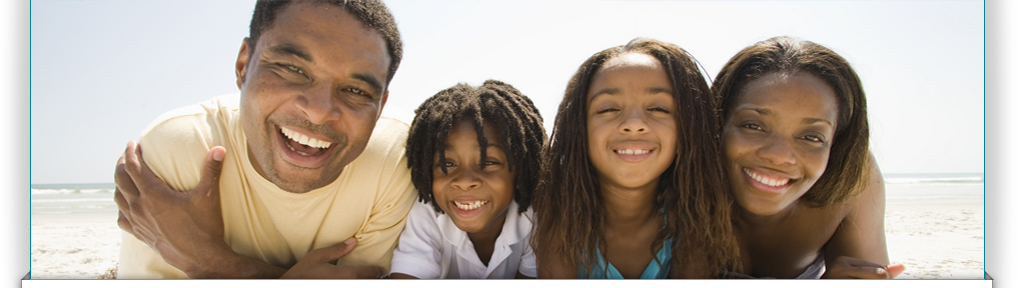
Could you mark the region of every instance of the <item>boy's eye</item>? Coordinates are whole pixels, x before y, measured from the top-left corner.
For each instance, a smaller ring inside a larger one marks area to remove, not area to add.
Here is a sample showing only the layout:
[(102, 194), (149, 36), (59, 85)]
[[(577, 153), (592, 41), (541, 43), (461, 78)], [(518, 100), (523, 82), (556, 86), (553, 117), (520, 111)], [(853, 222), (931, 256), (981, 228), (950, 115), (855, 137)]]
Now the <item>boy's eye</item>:
[(616, 108), (603, 108), (596, 111), (596, 114), (599, 114), (613, 112), (620, 111), (620, 109)]

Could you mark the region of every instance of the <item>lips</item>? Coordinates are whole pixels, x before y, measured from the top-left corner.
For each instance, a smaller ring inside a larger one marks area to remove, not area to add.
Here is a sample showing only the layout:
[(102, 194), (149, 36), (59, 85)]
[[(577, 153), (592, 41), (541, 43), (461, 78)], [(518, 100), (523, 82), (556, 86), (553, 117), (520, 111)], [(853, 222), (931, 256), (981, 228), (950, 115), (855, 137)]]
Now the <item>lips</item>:
[(770, 174), (766, 174), (758, 170), (752, 170), (748, 168), (743, 168), (742, 170), (746, 176), (750, 181), (751, 186), (767, 192), (778, 193), (782, 192), (789, 186), (796, 181), (796, 179)]
[(656, 150), (656, 146), (650, 144), (642, 141), (628, 141), (613, 145), (610, 148), (615, 155), (625, 162), (636, 163), (649, 158)]
[(318, 167), (324, 164), (331, 152), (335, 146), (334, 142), (318, 139), (322, 137), (308, 135), (285, 127), (278, 127), (278, 136), (283, 156), (287, 161), (294, 165), (310, 168)]
[(490, 201), (477, 200), (475, 201), (453, 201), (454, 205), (458, 208), (465, 211), (469, 211), (477, 209), (484, 205), (488, 203)]
[(288, 138), (302, 145), (311, 147), (315, 148), (324, 149), (328, 148), (332, 143), (327, 141), (316, 139), (300, 133), (291, 130), (284, 127), (280, 127), (281, 133)]

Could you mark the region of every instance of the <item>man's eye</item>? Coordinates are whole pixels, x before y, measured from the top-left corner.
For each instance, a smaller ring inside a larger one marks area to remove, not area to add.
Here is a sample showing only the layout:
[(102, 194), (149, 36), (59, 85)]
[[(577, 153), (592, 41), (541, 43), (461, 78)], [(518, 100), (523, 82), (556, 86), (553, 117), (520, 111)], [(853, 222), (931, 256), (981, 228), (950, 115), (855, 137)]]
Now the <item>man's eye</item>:
[(284, 67), (291, 71), (302, 75), (306, 75), (305, 71), (293, 65), (285, 64), (284, 63)]
[(364, 91), (357, 88), (349, 88), (349, 91), (356, 94), (362, 95), (366, 95), (366, 93)]

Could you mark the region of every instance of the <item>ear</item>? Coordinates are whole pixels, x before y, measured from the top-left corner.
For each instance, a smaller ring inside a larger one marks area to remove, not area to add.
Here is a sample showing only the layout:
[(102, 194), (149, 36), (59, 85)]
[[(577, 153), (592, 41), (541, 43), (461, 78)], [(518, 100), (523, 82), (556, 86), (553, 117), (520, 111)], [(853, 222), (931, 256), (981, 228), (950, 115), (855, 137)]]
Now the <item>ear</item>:
[(254, 49), (248, 45), (249, 38), (244, 38), (235, 64), (236, 82), (239, 89), (242, 88), (246, 75), (246, 71), (247, 65), (250, 59), (250, 54), (249, 49)]

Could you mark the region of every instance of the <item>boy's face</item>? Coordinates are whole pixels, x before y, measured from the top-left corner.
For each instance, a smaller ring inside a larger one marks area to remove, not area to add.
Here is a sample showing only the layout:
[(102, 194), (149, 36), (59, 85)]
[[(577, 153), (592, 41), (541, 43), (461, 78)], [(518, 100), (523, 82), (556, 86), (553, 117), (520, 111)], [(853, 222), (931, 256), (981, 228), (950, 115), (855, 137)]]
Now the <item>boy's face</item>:
[[(482, 128), (488, 143), (483, 147), (479, 145), (473, 124), (466, 120), (461, 120), (453, 125), (445, 141), (445, 162), (441, 161), (438, 151), (435, 153), (433, 169), (433, 188), (434, 198), (439, 207), (451, 218), (458, 228), (468, 233), (499, 233), (506, 217), (507, 209), (513, 198), (513, 183), (514, 175), (508, 166), (506, 154), (501, 146), (501, 138), (492, 125), (487, 123)], [(487, 159), (480, 159), (481, 149), (486, 149)], [(479, 166), (483, 162), (487, 164), (483, 169)], [(442, 165), (446, 168), (447, 174), (442, 171)]]

